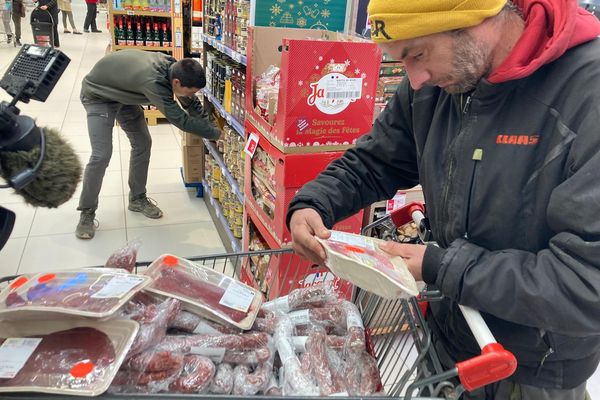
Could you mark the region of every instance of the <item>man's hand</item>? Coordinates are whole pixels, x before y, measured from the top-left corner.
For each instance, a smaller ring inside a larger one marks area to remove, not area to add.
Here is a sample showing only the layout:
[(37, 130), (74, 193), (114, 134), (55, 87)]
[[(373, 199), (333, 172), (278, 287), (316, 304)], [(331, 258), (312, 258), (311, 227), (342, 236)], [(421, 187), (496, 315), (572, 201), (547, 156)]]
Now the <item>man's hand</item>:
[(306, 258), (319, 265), (323, 265), (326, 258), (326, 254), (324, 249), (320, 243), (313, 237), (316, 236), (322, 239), (328, 239), (331, 235), (324, 225), (321, 216), (313, 209), (308, 208), (298, 210), (294, 212), (290, 221), (290, 227), (293, 243), (293, 248), (297, 253)]
[(41, 10), (47, 10), (48, 6), (47, 5), (44, 5), (39, 7)]
[(425, 245), (403, 244), (391, 241), (380, 244), (381, 249), (393, 256), (399, 256), (403, 258), (407, 265), (410, 272), (417, 281), (423, 281), (422, 272), (422, 265), (426, 247)]

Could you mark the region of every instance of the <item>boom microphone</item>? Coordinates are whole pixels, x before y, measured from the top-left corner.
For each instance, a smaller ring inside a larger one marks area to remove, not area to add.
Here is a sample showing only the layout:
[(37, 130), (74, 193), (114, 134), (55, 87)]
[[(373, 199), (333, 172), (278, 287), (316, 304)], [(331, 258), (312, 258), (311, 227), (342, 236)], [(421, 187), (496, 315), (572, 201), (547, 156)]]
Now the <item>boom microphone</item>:
[(23, 171), (33, 171), (40, 158), (41, 145), (35, 146), (31, 150), (9, 151), (0, 150), (0, 176), (12, 185), (16, 192), (24, 198), (27, 203), (37, 207), (55, 208), (67, 201), (72, 197), (81, 178), (82, 172), (81, 163), (74, 150), (60, 135), (57, 131), (49, 128), (40, 128), (40, 138), (43, 134), (45, 141), (45, 152), (44, 157), (38, 169), (28, 182), (22, 187), (14, 182), (19, 182), (18, 176), (23, 174)]

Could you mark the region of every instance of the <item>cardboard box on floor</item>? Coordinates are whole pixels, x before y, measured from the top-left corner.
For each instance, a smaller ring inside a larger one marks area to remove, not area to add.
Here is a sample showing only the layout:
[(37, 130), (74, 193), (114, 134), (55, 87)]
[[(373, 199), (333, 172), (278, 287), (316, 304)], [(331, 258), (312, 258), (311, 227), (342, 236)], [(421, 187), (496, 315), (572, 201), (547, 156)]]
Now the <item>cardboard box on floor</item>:
[[(352, 146), (359, 137), (369, 132), (372, 126), (374, 105), (381, 58), (381, 52), (374, 43), (360, 38), (323, 30), (273, 28), (269, 27), (250, 27), (246, 91), (246, 105), (247, 117), (268, 140), (284, 153), (303, 153), (342, 150)], [(272, 65), (280, 67), (280, 85), (275, 109), (275, 95), (262, 113), (255, 101), (256, 89), (256, 79)]]
[(201, 136), (186, 132), (180, 130), (180, 134), (182, 135), (182, 145), (185, 146), (203, 146), (203, 141)]
[(204, 176), (204, 146), (192, 146), (182, 145), (182, 152), (183, 178), (186, 183), (196, 183), (201, 182)]

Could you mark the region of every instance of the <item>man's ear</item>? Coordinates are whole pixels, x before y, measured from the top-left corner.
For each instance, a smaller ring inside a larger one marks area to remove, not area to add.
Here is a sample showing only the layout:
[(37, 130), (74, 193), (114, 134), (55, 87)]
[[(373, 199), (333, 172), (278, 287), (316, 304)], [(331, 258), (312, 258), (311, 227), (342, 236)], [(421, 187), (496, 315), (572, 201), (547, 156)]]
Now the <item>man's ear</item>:
[(181, 86), (181, 82), (178, 78), (174, 78), (173, 80), (172, 78), (172, 86), (175, 87), (179, 87)]

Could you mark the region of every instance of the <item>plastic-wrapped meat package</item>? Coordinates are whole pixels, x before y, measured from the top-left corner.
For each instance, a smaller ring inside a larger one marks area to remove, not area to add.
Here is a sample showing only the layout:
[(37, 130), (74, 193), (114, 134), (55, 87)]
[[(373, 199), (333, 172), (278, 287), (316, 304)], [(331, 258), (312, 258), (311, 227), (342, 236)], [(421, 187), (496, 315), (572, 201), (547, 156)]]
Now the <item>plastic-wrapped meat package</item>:
[(104, 267), (111, 268), (116, 268), (123, 269), (131, 273), (135, 270), (137, 258), (137, 253), (142, 243), (138, 240), (134, 240), (116, 251), (110, 255)]
[(338, 296), (333, 285), (329, 282), (326, 282), (304, 288), (293, 289), (287, 296), (281, 297), (263, 304), (262, 307), (265, 310), (277, 313), (288, 313), (295, 310), (306, 309), (318, 307), (322, 307), (326, 304), (337, 300)]
[(381, 386), (381, 381), (378, 368), (375, 359), (365, 351), (358, 353), (351, 353), (347, 354), (343, 371), (346, 378), (346, 385), (348, 394), (352, 396), (364, 396), (376, 393)]
[(183, 369), (183, 357), (180, 365), (173, 365), (167, 369), (155, 371), (145, 371), (121, 369), (113, 381), (109, 391), (115, 393), (156, 393), (168, 391), (171, 383), (178, 379)]
[(273, 339), (281, 360), (283, 366), (284, 374), (280, 378), (283, 388), (283, 395), (315, 396), (319, 394), (319, 390), (309, 377), (302, 370), (300, 362), (295, 353), (292, 341), (293, 325), (292, 321), (286, 316), (281, 316), (277, 325)]
[[(23, 366), (13, 378), (0, 378), (0, 387), (8, 388), (22, 386), (45, 388), (87, 390), (101, 384), (114, 366), (117, 356), (111, 340), (107, 334), (97, 329), (86, 327), (79, 327), (43, 335), (36, 335), (30, 339), (24, 338), (24, 340), (37, 340), (41, 339)], [(0, 338), (0, 346), (4, 343), (7, 338)]]
[(233, 368), (231, 364), (226, 363), (222, 363), (217, 366), (216, 372), (212, 382), (209, 389), (209, 393), (219, 394), (223, 394), (227, 395), (232, 393), (234, 385), (234, 381)]
[(179, 301), (175, 299), (167, 299), (162, 303), (155, 305), (151, 304), (146, 306), (142, 314), (135, 314), (133, 319), (136, 319), (141, 323), (139, 332), (128, 354), (128, 358), (142, 352), (147, 349), (160, 343), (166, 335), (167, 327), (179, 312), (181, 305)]
[(338, 302), (330, 305), (327, 307), (306, 309), (304, 310), (293, 311), (288, 314), (289, 317), (296, 326), (311, 325), (320, 325), (324, 327), (331, 327), (333, 331), (342, 334), (344, 334), (346, 330), (346, 314)]
[(144, 273), (155, 279), (147, 290), (151, 291), (163, 296), (176, 298), (182, 301), (186, 310), (216, 321), (228, 323), (238, 328), (247, 330), (251, 328), (262, 303), (262, 295), (258, 291), (227, 276), (204, 266), (194, 264), (187, 260), (170, 255), (162, 255)]
[(29, 319), (46, 318), (52, 314), (69, 314), (95, 318), (104, 318), (112, 315), (129, 300), (132, 296), (151, 282), (147, 277), (117, 272), (96, 270), (67, 271), (37, 274), (30, 277), (22, 276), (13, 281), (10, 285), (0, 292), (0, 313), (3, 319)]
[(346, 336), (347, 340), (345, 346), (345, 350), (349, 352), (362, 352), (366, 351), (365, 332), (364, 326), (360, 312), (356, 306), (356, 305), (348, 301), (342, 300), (340, 302), (341, 307), (344, 312), (347, 332)]
[(177, 369), (182, 367), (184, 363), (184, 355), (181, 353), (176, 353), (168, 351), (160, 351), (148, 350), (130, 358), (123, 367), (130, 370), (145, 372), (157, 372)]
[(268, 358), (258, 363), (253, 372), (248, 371), (246, 374), (246, 368), (242, 368), (235, 372), (234, 370), (234, 385), (233, 394), (247, 396), (254, 395), (265, 390), (269, 384), (270, 380), (273, 375), (273, 370), (275, 354), (273, 350), (273, 345), (270, 341), (266, 347), (266, 349), (272, 351), (265, 352), (268, 356)]
[(329, 364), (334, 386), (338, 393), (348, 393), (345, 373), (344, 366), (344, 361), (339, 351), (330, 348), (326, 348), (326, 353)]
[(276, 376), (273, 374), (270, 379), (268, 384), (264, 391), (264, 394), (268, 396), (282, 396), (283, 394), (280, 386)]
[(181, 311), (173, 320), (169, 325), (169, 329), (175, 329), (182, 332), (201, 334), (212, 334), (216, 335), (225, 334), (232, 334), (239, 333), (239, 329), (221, 325), (203, 318), (197, 315), (187, 311)]
[(185, 355), (183, 369), (179, 377), (172, 382), (169, 386), (169, 392), (190, 394), (191, 393), (203, 393), (207, 392), (209, 388), (216, 371), (216, 368), (214, 364), (209, 358), (197, 355)]

